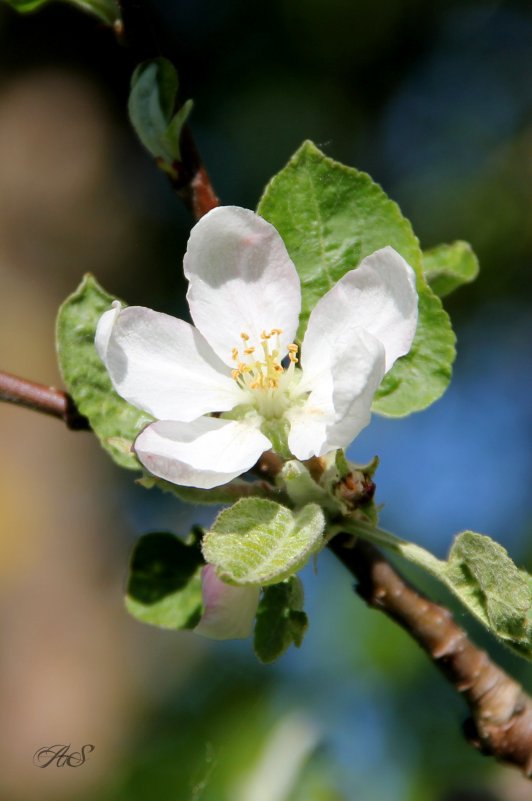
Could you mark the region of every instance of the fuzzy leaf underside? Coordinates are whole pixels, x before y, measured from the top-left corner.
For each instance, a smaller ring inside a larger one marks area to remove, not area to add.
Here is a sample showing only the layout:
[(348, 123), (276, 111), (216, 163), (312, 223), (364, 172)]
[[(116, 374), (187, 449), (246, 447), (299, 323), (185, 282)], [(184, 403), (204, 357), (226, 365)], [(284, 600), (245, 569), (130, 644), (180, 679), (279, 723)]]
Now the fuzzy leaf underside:
[(206, 561), (216, 566), (218, 574), (227, 582), (240, 585), (258, 585), (263, 586), (277, 583), (297, 572), (324, 543), (323, 536), (325, 521), (323, 511), (315, 504), (309, 504), (295, 514), (285, 507), (273, 501), (259, 498), (246, 498), (240, 500), (230, 508), (222, 511), (204, 538), (202, 546)]
[(470, 531), (463, 532), (456, 537), (446, 561), (438, 559), (423, 548), (413, 543), (403, 540), (388, 532), (360, 523), (348, 524), (349, 530), (377, 544), (391, 549), (438, 579), (458, 598), (471, 614), (506, 645), (526, 659), (532, 660), (532, 577), (515, 565), (504, 548), (487, 536)]
[(529, 576), (517, 568), (503, 547), (486, 536), (470, 531), (458, 535), (451, 549), (448, 561), (445, 565), (444, 574), (448, 585), (481, 622), (508, 644), (515, 646), (532, 659), (532, 590)]

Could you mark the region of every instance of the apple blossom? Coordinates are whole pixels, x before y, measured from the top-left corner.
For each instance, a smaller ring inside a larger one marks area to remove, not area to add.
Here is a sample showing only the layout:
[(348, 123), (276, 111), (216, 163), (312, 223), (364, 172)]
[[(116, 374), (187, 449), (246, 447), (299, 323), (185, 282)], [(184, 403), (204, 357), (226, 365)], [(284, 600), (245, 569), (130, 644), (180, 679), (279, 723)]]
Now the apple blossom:
[(190, 285), (187, 296), (194, 325), (143, 307), (121, 308), (118, 302), (99, 319), (95, 345), (117, 392), (127, 401), (157, 418), (138, 435), (133, 448), (148, 472), (176, 484), (207, 489), (226, 483), (250, 469), (267, 448), (303, 460), (348, 445), (369, 422), (372, 399), (383, 377), (395, 360), (409, 351), (417, 325), (417, 296), (413, 270), (395, 250), (388, 246), (365, 258), (357, 268), (345, 274), (319, 301), (311, 313), (300, 353), (295, 340), (301, 304), (299, 276), (275, 227), (251, 211), (237, 207), (215, 207), (192, 228), (183, 266)]

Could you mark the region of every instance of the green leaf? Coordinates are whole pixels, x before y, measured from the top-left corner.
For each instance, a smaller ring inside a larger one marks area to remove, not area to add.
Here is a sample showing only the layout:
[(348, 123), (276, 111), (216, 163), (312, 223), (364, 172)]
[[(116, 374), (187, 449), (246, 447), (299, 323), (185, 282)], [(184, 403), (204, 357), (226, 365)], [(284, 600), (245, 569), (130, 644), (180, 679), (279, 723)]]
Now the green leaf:
[(181, 161), (180, 142), (182, 130), (188, 119), (193, 108), (193, 99), (188, 99), (173, 117), (162, 137), (162, 143), (173, 155), (175, 161)]
[(269, 182), (259, 203), (257, 211), (277, 228), (298, 270), (302, 288), (302, 308), (299, 339), (303, 334), (311, 311), (321, 297), (347, 272), (357, 266), (362, 259), (381, 247), (392, 245), (421, 276), (421, 253), (418, 242), (409, 223), (401, 214), (399, 208), (368, 175), (329, 159), (312, 142), (307, 141), (299, 149), (285, 167)]
[[(120, 19), (120, 13), (118, 3), (114, 0), (64, 0), (85, 12), (90, 13), (98, 17), (105, 23), (112, 26), (116, 21)], [(48, 5), (51, 0), (7, 0), (8, 4), (20, 13), (26, 13), (38, 10), (41, 6)]]
[(16, 10), (21, 13), (27, 13), (36, 10), (40, 7), (49, 3), (51, 0), (7, 0), (8, 5), (9, 5)]
[(251, 498), (240, 500), (230, 508), (221, 512), (204, 538), (202, 546), (206, 561), (216, 566), (219, 576), (225, 581), (239, 585), (263, 585), (274, 584), (296, 573), (324, 543), (322, 536), (325, 524), (323, 511), (315, 504), (310, 504), (295, 514), (285, 507), (271, 500)]
[(95, 349), (94, 340), (98, 320), (110, 307), (115, 298), (107, 293), (91, 275), (87, 275), (76, 291), (65, 300), (59, 310), (56, 327), (56, 344), (60, 368), (65, 385), (80, 412), (88, 418), (92, 428), (103, 446), (120, 466), (130, 469), (139, 470), (140, 466), (135, 456), (131, 451), (131, 446), (137, 434), (153, 418), (129, 404), (117, 395), (113, 389), (108, 374)]
[(133, 74), (131, 82), (131, 89), (128, 104), (128, 109), (130, 120), (141, 142), (152, 155), (171, 163), (173, 159), (173, 153), (161, 142), (170, 120), (170, 116), (178, 89), (178, 81), (177, 74), (172, 64), (165, 59), (158, 59), (139, 65)]
[(448, 584), (470, 610), (489, 628), (505, 641), (519, 644), (527, 648), (532, 659), (532, 629), (529, 618), (532, 605), (532, 593), (527, 576), (517, 568), (503, 547), (486, 536), (469, 531), (459, 534), (451, 549), (448, 562), (445, 567), (445, 575)]
[(384, 378), (376, 394), (372, 408), (374, 412), (391, 417), (401, 417), (426, 408), (441, 397), (450, 382), (455, 354), (455, 337), (449, 317), (444, 310), (440, 299), (427, 287), (418, 285), (419, 299), (419, 313), (417, 330), (410, 352), (405, 356), (397, 360), (394, 366)]
[(295, 575), (283, 582), (266, 587), (263, 593), (257, 612), (257, 617), (254, 634), (254, 652), (262, 663), (270, 663), (278, 659), (293, 643), (299, 648), (308, 627), (308, 619), (303, 609), (304, 593), (300, 579)]
[(459, 287), (475, 280), (479, 272), (479, 262), (469, 243), (462, 241), (457, 241), (450, 244), (443, 244), (423, 252), (423, 259), (425, 276), (433, 291), (440, 297), (445, 297)]
[(131, 615), (142, 622), (169, 629), (183, 629), (195, 627), (200, 620), (202, 608), (201, 585), (201, 568), (203, 561), (199, 547), (195, 545), (188, 545), (174, 535), (166, 533), (150, 533), (141, 538), (133, 551), (127, 587), (126, 607)]
[(389, 548), (425, 570), (444, 583), (451, 592), (456, 595), (468, 610), (495, 635), (516, 652), (528, 659), (532, 659), (532, 581), (530, 576), (516, 567), (503, 547), (484, 535), (466, 531), (457, 536), (450, 552), (448, 562), (440, 560), (418, 545), (405, 541), (386, 531), (358, 522), (346, 521), (342, 528), (375, 543)]
[(141, 142), (154, 157), (170, 165), (181, 159), (180, 148), (180, 140), (182, 129), (192, 109), (192, 101), (188, 100), (173, 116), (179, 84), (177, 72), (171, 62), (162, 57), (139, 65), (132, 76), (128, 107), (130, 120)]
[(416, 271), (419, 300), (420, 321), (411, 352), (397, 362), (386, 378), (376, 396), (374, 410), (384, 415), (401, 416), (425, 408), (441, 396), (449, 383), (454, 355), (454, 338), (448, 317), (439, 300), (425, 282), (422, 267), (422, 254), (410, 224), (402, 215), (398, 207), (368, 175), (329, 159), (311, 142), (305, 142), (288, 163), (268, 184), (258, 206), (258, 212), (276, 227), (283, 239), (299, 273), (302, 289), (302, 314), (298, 337), (302, 338), (311, 310), (317, 302), (344, 274), (358, 265), (362, 259), (381, 248), (391, 244)]

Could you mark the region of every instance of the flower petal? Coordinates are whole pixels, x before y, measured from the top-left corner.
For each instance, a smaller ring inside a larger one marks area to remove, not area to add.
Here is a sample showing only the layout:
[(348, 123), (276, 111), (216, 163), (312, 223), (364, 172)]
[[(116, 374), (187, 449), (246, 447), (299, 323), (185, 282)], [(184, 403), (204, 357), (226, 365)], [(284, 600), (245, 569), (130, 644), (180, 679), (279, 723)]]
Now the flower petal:
[(111, 309), (104, 313), (99, 319), (95, 336), (95, 345), (98, 355), (105, 364), (108, 346), (114, 325), (121, 311), (121, 303), (117, 300), (113, 301)]
[(320, 407), (309, 400), (304, 407), (295, 410), (287, 415), (290, 422), (290, 429), (288, 439), (288, 443), (291, 453), (300, 460), (305, 460), (315, 456), (322, 455), (331, 449), (327, 447), (327, 427), (334, 420), (325, 409)]
[(108, 371), (115, 389), (127, 401), (161, 419), (188, 421), (195, 419), (206, 412), (229, 410), (240, 402), (241, 392), (230, 376), (226, 366), (221, 362), (200, 334), (190, 324), (176, 318), (141, 307), (128, 307), (121, 311), (115, 307), (100, 317), (95, 340), (96, 348)]
[(261, 433), (257, 426), (245, 421), (233, 421), (207, 417), (202, 417), (192, 422), (186, 423), (170, 421), (158, 421), (147, 426), (136, 439), (134, 449), (141, 463), (154, 475), (179, 485), (208, 489), (224, 484), (245, 472), (253, 466), (263, 452), (271, 447), (269, 440)]
[(324, 329), (318, 338), (319, 318), (312, 315), (310, 319), (302, 350), (303, 375), (300, 384), (302, 390), (310, 390), (310, 394), (302, 407), (296, 407), (289, 415), (291, 426), (288, 441), (291, 452), (299, 459), (306, 459), (314, 455), (320, 456), (332, 450), (347, 446), (370, 421), (373, 397), (384, 375), (385, 367), (384, 347), (380, 341), (363, 330), (342, 331), (336, 332), (336, 340)]
[(203, 616), (194, 631), (203, 636), (218, 640), (247, 638), (251, 633), (258, 605), (261, 587), (255, 586), (236, 587), (225, 583), (216, 575), (216, 571), (213, 565), (207, 564), (202, 571), (202, 592), (204, 608)]
[(417, 323), (417, 297), (414, 274), (411, 268), (394, 249), (387, 247), (364, 259), (358, 268), (348, 273), (317, 303), (310, 316), (301, 351), (302, 378), (298, 390), (311, 392), (304, 405), (294, 409), (290, 415), (289, 447), (296, 457), (302, 459), (348, 445), (369, 422), (373, 397), (386, 371), (390, 369), (395, 360), (409, 351)]
[(193, 321), (220, 358), (227, 364), (232, 364), (232, 348), (242, 346), (241, 332), (250, 335), (249, 346), (260, 347), (261, 332), (277, 328), (282, 330), (281, 340), (282, 356), (286, 353), (286, 345), (293, 341), (297, 329), (301, 300), (299, 277), (280, 236), (273, 226), (250, 210), (230, 206), (215, 208), (203, 217), (192, 229), (184, 260), (184, 272), (190, 283), (187, 296)]
[(392, 247), (386, 247), (365, 258), (357, 268), (347, 273), (318, 302), (311, 315), (314, 320), (314, 329), (309, 325), (305, 339), (307, 351), (312, 345), (313, 339), (325, 329), (333, 339), (355, 329), (364, 329), (382, 342), (386, 353), (386, 373), (390, 370), (395, 360), (409, 352), (414, 337), (417, 323), (417, 294), (415, 286), (415, 274), (406, 261)]

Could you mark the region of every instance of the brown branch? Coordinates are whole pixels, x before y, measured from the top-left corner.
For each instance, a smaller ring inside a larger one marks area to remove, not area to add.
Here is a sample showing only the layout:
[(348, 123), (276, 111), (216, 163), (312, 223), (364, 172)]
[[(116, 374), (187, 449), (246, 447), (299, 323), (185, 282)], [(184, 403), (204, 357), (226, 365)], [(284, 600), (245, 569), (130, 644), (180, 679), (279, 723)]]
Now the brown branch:
[(78, 412), (73, 401), (68, 394), (60, 390), (20, 378), (5, 372), (0, 371), (0, 401), (16, 404), (60, 419), (72, 430), (89, 430), (90, 426), (88, 420)]
[(489, 755), (504, 763), (519, 767), (527, 778), (532, 778), (532, 700), (515, 681), (489, 659), (488, 655), (469, 640), (465, 632), (453, 620), (450, 612), (417, 592), (402, 578), (375, 547), (365, 541), (354, 541), (353, 536), (340, 534), (328, 546), (358, 581), (356, 591), (370, 606), (381, 611), (401, 626), (422, 648), (459, 693), (463, 694), (472, 714), (463, 728), (467, 739), (484, 754)]

